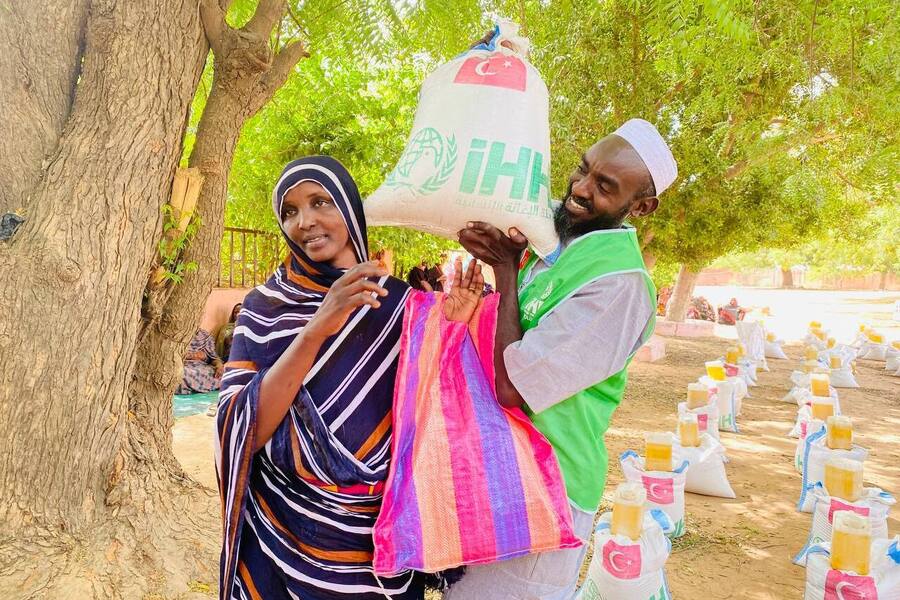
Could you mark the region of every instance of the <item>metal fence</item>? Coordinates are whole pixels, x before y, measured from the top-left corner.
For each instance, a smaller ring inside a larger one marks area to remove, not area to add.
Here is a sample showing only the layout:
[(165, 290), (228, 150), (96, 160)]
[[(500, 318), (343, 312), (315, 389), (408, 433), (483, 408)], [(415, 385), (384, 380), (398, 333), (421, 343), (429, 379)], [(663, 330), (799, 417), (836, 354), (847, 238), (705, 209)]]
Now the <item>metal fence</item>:
[(287, 252), (286, 245), (282, 237), (276, 234), (259, 230), (231, 227), (225, 227), (220, 250), (221, 266), (216, 287), (242, 288), (253, 287), (264, 282), (273, 272), (283, 259)]

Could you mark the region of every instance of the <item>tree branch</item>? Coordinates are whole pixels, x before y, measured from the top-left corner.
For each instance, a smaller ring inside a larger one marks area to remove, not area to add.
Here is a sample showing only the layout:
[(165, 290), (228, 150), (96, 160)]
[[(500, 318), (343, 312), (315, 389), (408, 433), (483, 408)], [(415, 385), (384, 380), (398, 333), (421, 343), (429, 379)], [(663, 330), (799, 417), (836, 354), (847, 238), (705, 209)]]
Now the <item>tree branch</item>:
[(723, 179), (728, 180), (735, 179), (750, 168), (756, 166), (765, 162), (773, 156), (782, 152), (787, 152), (796, 147), (802, 145), (816, 145), (825, 143), (842, 137), (841, 134), (835, 133), (817, 136), (825, 126), (818, 126), (815, 131), (798, 136), (782, 144), (778, 144), (759, 155), (736, 163), (727, 168)]
[(282, 18), (285, 13), (286, 5), (286, 0), (260, 0), (255, 12), (251, 18), (243, 28), (244, 31), (262, 38), (268, 39), (276, 23)]
[(225, 10), (217, 0), (200, 0), (199, 10), (201, 19), (207, 39), (214, 53), (220, 55), (224, 52), (225, 42), (225, 38), (229, 33), (233, 32), (225, 20)]
[(293, 69), (302, 58), (309, 57), (309, 53), (302, 41), (295, 41), (285, 46), (275, 57), (272, 65), (268, 71), (264, 76), (262, 82), (265, 91), (265, 95), (269, 98), (283, 85)]

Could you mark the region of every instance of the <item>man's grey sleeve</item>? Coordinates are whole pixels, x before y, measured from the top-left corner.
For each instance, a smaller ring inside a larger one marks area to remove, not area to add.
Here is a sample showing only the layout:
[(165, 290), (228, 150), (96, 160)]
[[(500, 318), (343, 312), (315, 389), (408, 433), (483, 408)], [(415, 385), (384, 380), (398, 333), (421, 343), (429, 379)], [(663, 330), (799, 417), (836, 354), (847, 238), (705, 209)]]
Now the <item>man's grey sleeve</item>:
[(629, 356), (639, 348), (642, 336), (656, 307), (649, 297), (642, 273), (627, 273), (605, 277), (587, 285), (548, 313), (538, 325), (525, 333), (522, 340), (509, 345), (504, 352), (504, 361), (511, 381), (533, 412), (538, 413), (607, 378), (621, 370)]

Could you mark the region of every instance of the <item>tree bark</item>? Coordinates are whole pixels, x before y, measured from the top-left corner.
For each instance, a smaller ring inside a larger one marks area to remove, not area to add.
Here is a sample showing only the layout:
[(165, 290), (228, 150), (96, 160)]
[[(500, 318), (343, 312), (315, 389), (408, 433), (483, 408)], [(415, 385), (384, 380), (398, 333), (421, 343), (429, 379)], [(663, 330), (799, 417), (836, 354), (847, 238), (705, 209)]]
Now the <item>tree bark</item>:
[(666, 320), (677, 322), (684, 322), (699, 272), (692, 270), (686, 265), (682, 265), (680, 270), (670, 299), (667, 307), (666, 316)]
[[(214, 587), (220, 537), (216, 496), (185, 477), (171, 451), (172, 392), (179, 378), (182, 354), (216, 274), (229, 168), (242, 124), (269, 100), (306, 52), (297, 41), (273, 56), (268, 36), (285, 11), (285, 0), (260, 0), (256, 14), (241, 31), (225, 25), (225, 0), (175, 1), (162, 4), (96, 0), (91, 6), (82, 65), (72, 104), (62, 116), (63, 131), (48, 167), (39, 170), (30, 217), (8, 244), (0, 244), (0, 300), (6, 309), (0, 315), (0, 426), (5, 430), (0, 445), (0, 591), (12, 589), (19, 598), (138, 598), (181, 595), (189, 585)], [(187, 113), (210, 47), (214, 48), (216, 73), (190, 161), (206, 175), (197, 209), (203, 224), (181, 259), (198, 262), (200, 269), (180, 285), (155, 288), (147, 284), (162, 232), (162, 206), (169, 200), (173, 174), (180, 158)]]
[(793, 289), (794, 287), (793, 274), (791, 269), (782, 267), (781, 269), (782, 279), (781, 287), (785, 289)]
[(55, 152), (73, 101), (76, 81), (80, 71), (89, 0), (49, 0), (45, 2), (7, 2), (0, 12), (0, 107), (0, 117), (0, 214), (10, 211), (24, 214), (29, 203), (29, 197), (42, 174), (44, 162), (49, 160)]
[(0, 354), (0, 499), (0, 590), (15, 590), (12, 596), (28, 598), (143, 597), (148, 591), (169, 595), (186, 590), (188, 580), (214, 581), (217, 513), (212, 495), (201, 492), (171, 464), (171, 473), (149, 462), (138, 478), (128, 466), (146, 459), (132, 437), (135, 415), (130, 413), (127, 392), (135, 362), (142, 293), (162, 230), (161, 206), (168, 200), (173, 174), (179, 161), (187, 114), (208, 52), (196, 5), (192, 0), (153, 3), (94, 0), (86, 27), (85, 48), (72, 106), (55, 105), (55, 122), (64, 122), (57, 146), (27, 196), (33, 197), (27, 220), (8, 244), (0, 244)]
[(223, 10), (215, 2), (203, 1), (204, 23), (214, 54), (214, 76), (212, 88), (198, 126), (197, 136), (189, 161), (189, 166), (199, 168), (204, 177), (196, 210), (202, 225), (185, 250), (182, 261), (198, 265), (197, 271), (187, 275), (181, 283), (155, 290), (151, 285), (145, 293), (141, 337), (137, 349), (137, 361), (129, 391), (132, 412), (141, 428), (138, 447), (153, 446), (153, 454), (162, 458), (163, 463), (178, 467), (171, 453), (172, 395), (181, 378), (183, 353), (199, 323), (203, 304), (216, 280), (220, 265), (219, 251), (224, 227), (224, 213), (228, 179), (237, 142), (244, 123), (258, 111), (284, 82), (295, 64), (307, 53), (299, 43), (290, 44), (274, 56), (269, 46), (269, 34), (284, 13), (284, 4), (275, 0), (262, 1), (255, 15), (242, 30), (234, 30), (225, 23)]

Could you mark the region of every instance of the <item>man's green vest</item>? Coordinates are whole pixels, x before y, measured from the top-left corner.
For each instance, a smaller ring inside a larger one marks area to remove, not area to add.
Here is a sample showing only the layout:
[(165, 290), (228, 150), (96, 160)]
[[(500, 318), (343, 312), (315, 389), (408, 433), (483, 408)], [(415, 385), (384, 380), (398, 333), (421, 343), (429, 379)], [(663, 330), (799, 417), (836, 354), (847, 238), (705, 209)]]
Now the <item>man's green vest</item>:
[[(632, 360), (630, 355), (623, 369), (603, 381), (535, 415), (526, 405), (525, 410), (535, 425), (549, 440), (556, 452), (570, 500), (582, 509), (592, 512), (598, 508), (607, 477), (608, 459), (604, 438), (613, 412), (622, 399), (627, 377), (627, 365)], [(521, 325), (524, 332), (538, 325), (544, 316), (587, 285), (608, 276), (629, 273), (642, 273), (654, 314), (644, 331), (642, 342), (646, 341), (653, 332), (655, 321), (656, 290), (644, 264), (635, 230), (629, 226), (617, 229), (596, 231), (574, 240), (551, 267), (539, 273), (527, 284), (522, 286), (538, 259), (533, 255), (519, 272), (519, 296)], [(585, 348), (585, 356), (590, 356), (591, 348)]]

